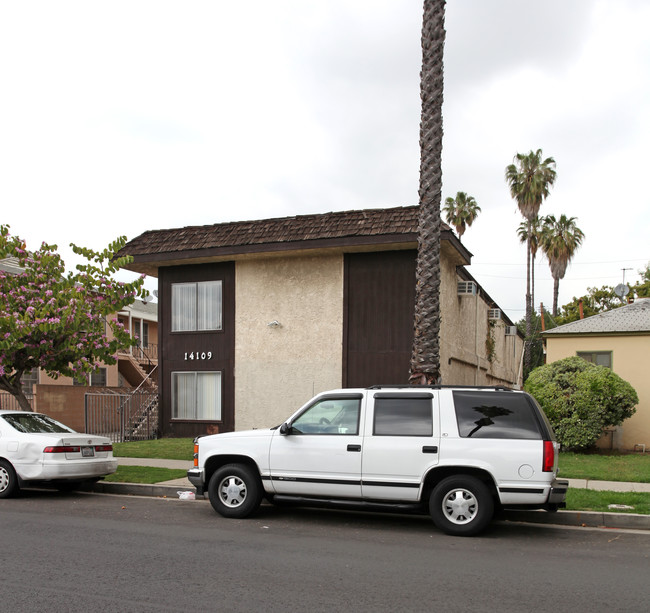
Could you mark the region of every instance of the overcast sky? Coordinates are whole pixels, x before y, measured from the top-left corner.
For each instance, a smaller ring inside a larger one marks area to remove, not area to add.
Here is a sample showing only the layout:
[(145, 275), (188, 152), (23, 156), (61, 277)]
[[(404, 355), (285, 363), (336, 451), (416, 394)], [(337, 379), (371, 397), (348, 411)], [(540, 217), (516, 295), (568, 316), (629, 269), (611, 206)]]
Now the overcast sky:
[[(421, 0), (275, 0), (166, 2), (161, 0), (0, 2), (0, 220), (35, 249), (43, 241), (57, 244), (70, 266), (69, 242), (100, 250), (122, 233), (132, 238), (147, 230), (333, 211), (418, 204)], [(515, 232), (522, 219), (504, 181), (504, 171), (516, 153), (539, 148), (557, 161), (557, 182), (540, 213), (574, 216), (587, 237), (560, 285), (560, 306), (594, 286), (632, 281), (650, 260), (649, 154), (650, 130), (650, 1), (638, 0), (448, 0), (446, 17), (443, 199), (462, 190), (475, 197), (483, 212), (461, 240), (474, 256), (469, 270), (514, 321), (524, 316), (525, 251)], [(538, 258), (536, 301), (551, 305), (553, 284), (546, 260)]]

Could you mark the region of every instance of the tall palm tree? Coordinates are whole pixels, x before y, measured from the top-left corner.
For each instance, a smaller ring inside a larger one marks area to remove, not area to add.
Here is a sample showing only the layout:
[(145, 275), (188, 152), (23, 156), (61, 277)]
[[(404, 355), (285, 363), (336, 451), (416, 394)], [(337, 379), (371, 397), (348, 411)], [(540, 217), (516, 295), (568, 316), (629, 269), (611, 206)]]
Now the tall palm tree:
[(548, 259), (554, 283), (553, 298), (553, 317), (557, 316), (557, 308), (559, 289), (559, 281), (564, 278), (569, 263), (584, 239), (584, 233), (576, 226), (576, 218), (562, 215), (556, 220), (555, 216), (549, 215), (544, 218), (540, 244), (542, 250)]
[[(534, 295), (535, 297), (535, 264), (536, 254), (538, 250), (542, 231), (542, 221), (539, 217), (535, 217), (531, 223), (530, 243), (531, 257), (531, 304), (535, 304)], [(522, 221), (517, 230), (520, 242), (528, 244), (528, 238), (529, 234), (527, 221)]]
[(440, 237), (441, 222), (440, 211), (442, 183), (441, 157), (442, 153), (443, 56), (445, 37), (444, 23), (445, 0), (424, 0), (421, 42), (422, 47), (420, 147), (421, 154), (420, 165), (418, 239), (418, 253), (416, 269), (416, 289), (414, 323), (414, 336), (409, 379), (411, 383), (432, 384), (440, 381), (440, 346), (439, 342), (440, 318)]
[(449, 197), (445, 200), (444, 211), (446, 216), (447, 222), (455, 227), (459, 238), (464, 234), (466, 227), (471, 226), (481, 210), (476, 201), (472, 196), (468, 196), (465, 192), (458, 191), (455, 198)]
[(520, 212), (527, 222), (527, 276), (526, 299), (526, 341), (524, 347), (524, 363), (528, 370), (530, 366), (530, 341), (532, 334), (532, 305), (531, 282), (531, 225), (534, 218), (538, 216), (542, 202), (549, 195), (550, 189), (556, 180), (555, 162), (552, 157), (542, 159), (542, 150), (538, 149), (527, 154), (517, 153), (512, 164), (506, 167), (505, 178), (509, 186), (511, 195), (516, 201)]

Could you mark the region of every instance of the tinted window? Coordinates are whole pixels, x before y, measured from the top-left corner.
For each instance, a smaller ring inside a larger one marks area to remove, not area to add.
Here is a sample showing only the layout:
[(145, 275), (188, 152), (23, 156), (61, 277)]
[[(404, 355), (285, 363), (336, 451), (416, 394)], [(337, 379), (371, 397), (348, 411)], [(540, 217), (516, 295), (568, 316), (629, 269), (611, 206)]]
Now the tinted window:
[(375, 397), (374, 424), (373, 434), (380, 436), (431, 436), (433, 432), (432, 405), (432, 398), (409, 398)]
[(534, 413), (534, 409), (523, 394), (518, 394), (506, 392), (494, 392), (454, 391), (453, 394), (460, 437), (487, 438), (541, 439), (540, 426)]

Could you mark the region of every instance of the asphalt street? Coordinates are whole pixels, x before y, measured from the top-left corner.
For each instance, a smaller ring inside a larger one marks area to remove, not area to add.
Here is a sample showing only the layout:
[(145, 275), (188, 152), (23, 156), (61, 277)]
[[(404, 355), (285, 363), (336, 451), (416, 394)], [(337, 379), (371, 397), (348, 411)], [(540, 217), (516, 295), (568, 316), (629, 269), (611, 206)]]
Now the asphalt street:
[(0, 501), (0, 537), (4, 559), (0, 601), (6, 611), (176, 611), (203, 609), (215, 611), (417, 611), (442, 609), (448, 612), (485, 611), (618, 611), (646, 610), (650, 544), (650, 533), (643, 531), (538, 526), (497, 522), (483, 536), (472, 538), (449, 537), (438, 531), (427, 517), (264, 507), (253, 520), (228, 520), (216, 515), (207, 501), (83, 493), (63, 494), (51, 491), (30, 491), (19, 498)]

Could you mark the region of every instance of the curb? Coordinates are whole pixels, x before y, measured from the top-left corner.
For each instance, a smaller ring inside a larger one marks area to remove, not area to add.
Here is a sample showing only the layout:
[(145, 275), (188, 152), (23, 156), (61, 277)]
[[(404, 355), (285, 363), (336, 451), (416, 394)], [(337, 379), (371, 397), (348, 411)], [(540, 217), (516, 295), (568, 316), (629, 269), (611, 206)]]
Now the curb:
[[(116, 482), (107, 482), (99, 481), (93, 485), (92, 491), (98, 493), (125, 495), (144, 496), (170, 498), (178, 498), (178, 491), (182, 491), (188, 489), (180, 486), (175, 486), (155, 484), (144, 484)], [(192, 492), (195, 488), (190, 488)]]
[[(550, 512), (538, 510), (532, 511), (523, 511), (509, 510), (494, 518), (498, 521), (504, 521), (516, 523), (527, 523), (583, 527), (592, 527), (618, 529), (650, 530), (650, 515), (584, 511), (564, 511)], [(98, 493), (124, 495), (145, 496), (178, 499), (178, 491), (187, 491), (188, 487), (154, 484), (141, 484), (98, 481), (91, 490)], [(192, 486), (189, 491), (196, 491)]]
[(586, 511), (559, 511), (555, 512), (539, 511), (524, 511), (508, 510), (496, 519), (514, 522), (583, 527), (593, 527), (615, 529), (650, 530), (650, 515)]

